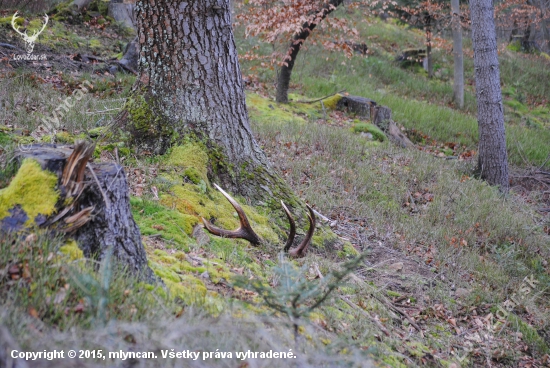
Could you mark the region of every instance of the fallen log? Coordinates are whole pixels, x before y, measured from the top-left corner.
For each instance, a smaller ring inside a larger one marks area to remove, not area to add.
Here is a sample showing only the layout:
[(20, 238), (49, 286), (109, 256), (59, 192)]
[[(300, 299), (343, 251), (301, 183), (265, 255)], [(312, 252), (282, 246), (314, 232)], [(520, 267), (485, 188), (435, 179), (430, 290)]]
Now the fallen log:
[[(145, 250), (141, 241), (141, 235), (130, 210), (129, 191), (123, 167), (113, 163), (89, 163), (95, 145), (82, 142), (75, 145), (60, 145), (44, 144), (27, 146), (16, 153), (16, 159), (21, 164), (27, 159), (34, 159), (43, 170), (53, 173), (58, 178), (57, 189), (59, 196), (55, 210), (47, 216), (41, 215), (34, 218), (35, 225), (68, 235), (75, 240), (86, 257), (102, 260), (109, 251), (131, 271), (147, 281), (151, 282), (157, 280), (148, 266)], [(10, 216), (0, 219), (1, 231), (20, 231), (23, 224), (27, 223), (28, 217), (24, 212), (22, 203), (10, 209)]]

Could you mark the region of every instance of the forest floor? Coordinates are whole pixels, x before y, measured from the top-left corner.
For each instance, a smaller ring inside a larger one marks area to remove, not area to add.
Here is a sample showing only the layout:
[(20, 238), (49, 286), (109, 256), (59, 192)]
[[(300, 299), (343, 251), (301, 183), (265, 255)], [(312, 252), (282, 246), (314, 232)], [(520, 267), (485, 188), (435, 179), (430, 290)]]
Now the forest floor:
[[(159, 157), (137, 155), (121, 140), (98, 140), (94, 160), (123, 163), (130, 185), (133, 216), (140, 227), (151, 267), (167, 287), (145, 285), (122, 273), (110, 273), (108, 260), (98, 267), (84, 263), (74, 244), (36, 230), (23, 239), (14, 236), (0, 241), (0, 335), (20, 350), (89, 349), (162, 352), (172, 349), (205, 352), (294, 351), (297, 361), (264, 359), (204, 358), (184, 361), (183, 366), (257, 367), (282, 366), (478, 367), (550, 367), (550, 162), (550, 62), (542, 55), (527, 55), (502, 47), (501, 64), (510, 160), (512, 164), (512, 191), (506, 197), (473, 176), (477, 139), (471, 58), (466, 58), (467, 77), (466, 106), (461, 112), (452, 105), (451, 55), (436, 51), (436, 78), (429, 80), (423, 71), (402, 69), (391, 61), (399, 50), (422, 45), (422, 34), (391, 22), (370, 19), (360, 23), (359, 32), (370, 48), (368, 57), (357, 55), (349, 59), (313, 46), (304, 51), (297, 63), (290, 105), (274, 103), (273, 70), (261, 68), (261, 61), (242, 61), (247, 87), (247, 100), (253, 132), (278, 172), (321, 215), (309, 257), (290, 263), (279, 256), (286, 234), (280, 216), (266, 207), (237, 197), (266, 244), (254, 249), (243, 241), (210, 237), (196, 229), (201, 217), (216, 218), (221, 227), (237, 227), (233, 210), (207, 179), (200, 146), (189, 141)], [(33, 51), (46, 57), (46, 61), (14, 61), (12, 56), (25, 46), (6, 21), (0, 20), (0, 42), (18, 47), (0, 46), (0, 188), (8, 188), (17, 172), (9, 165), (15, 148), (38, 142), (71, 144), (80, 139), (96, 140), (122, 108), (136, 77), (112, 70), (132, 33), (95, 13), (85, 24), (73, 25), (53, 19)], [(398, 148), (382, 135), (363, 133), (373, 131), (368, 121), (306, 101), (342, 92), (371, 98), (391, 108), (396, 122), (417, 146), (409, 149)], [(291, 320), (284, 312), (274, 310), (249, 280), (257, 280), (283, 303), (300, 287), (312, 291), (311, 298), (302, 300), (305, 310), (322, 291), (323, 283), (360, 253), (365, 259), (320, 307)], [(87, 81), (94, 87), (70, 111), (59, 110), (59, 104)], [(58, 132), (48, 131), (39, 126), (55, 112), (63, 112)], [(240, 53), (260, 44), (258, 40), (243, 38), (240, 28), (235, 29)], [(85, 359), (81, 366), (122, 365), (120, 360)], [(157, 359), (154, 366), (178, 366), (177, 360)], [(138, 359), (132, 366), (153, 366)], [(294, 337), (294, 324), (299, 325), (298, 338)], [(68, 360), (55, 366), (72, 366)], [(35, 366), (49, 366), (46, 360)]]

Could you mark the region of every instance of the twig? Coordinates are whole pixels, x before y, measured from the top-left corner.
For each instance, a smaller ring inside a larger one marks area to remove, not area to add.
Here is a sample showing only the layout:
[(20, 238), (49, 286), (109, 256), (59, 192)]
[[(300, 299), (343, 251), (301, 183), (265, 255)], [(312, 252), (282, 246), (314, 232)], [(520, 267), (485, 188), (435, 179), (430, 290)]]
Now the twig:
[(550, 153), (544, 162), (538, 169), (539, 171), (547, 164), (550, 159)]
[(120, 106), (119, 108), (107, 109), (106, 110), (90, 112), (86, 112), (85, 114), (89, 115), (93, 115), (100, 114), (112, 111), (117, 111), (122, 109)]
[(150, 239), (162, 237), (162, 234), (158, 233), (160, 234), (155, 234), (147, 236), (146, 237)]
[(317, 264), (314, 264), (314, 267), (320, 279), (323, 279), (324, 277), (320, 271)]
[(363, 310), (363, 309), (352, 302), (345, 297), (340, 295), (340, 299), (347, 303), (348, 305), (356, 310), (368, 318), (374, 323), (375, 323), (380, 330), (387, 336), (389, 337), (390, 335), (389, 331), (387, 330), (377, 318), (373, 317), (367, 312)]
[[(414, 328), (418, 330), (421, 336), (424, 337), (423, 332), (422, 330), (414, 320), (403, 311), (396, 307), (390, 302), (388, 301), (384, 298), (377, 295), (373, 293), (370, 294), (377, 299), (380, 302), (393, 311), (398, 313), (405, 317)], [(352, 272), (351, 276), (354, 280), (359, 281), (362, 283), (366, 284), (366, 283), (354, 274)]]
[(115, 176), (109, 185), (107, 189), (109, 192), (112, 185), (118, 176), (120, 172), (123, 168), (121, 165), (117, 171), (116, 175)]
[(106, 195), (103, 190), (102, 191), (101, 185), (95, 173), (91, 167), (89, 163), (86, 164), (86, 165), (96, 182), (104, 200), (107, 209), (111, 208), (110, 207), (110, 205)]
[(324, 97), (317, 99), (309, 101), (304, 100), (294, 101), (296, 103), (312, 103), (321, 101), (325, 99), (333, 96), (337, 94), (342, 93), (346, 91), (346, 89), (342, 90)]
[(320, 213), (314, 209), (313, 208), (313, 212), (325, 222), (329, 222), (330, 220), (330, 219)]

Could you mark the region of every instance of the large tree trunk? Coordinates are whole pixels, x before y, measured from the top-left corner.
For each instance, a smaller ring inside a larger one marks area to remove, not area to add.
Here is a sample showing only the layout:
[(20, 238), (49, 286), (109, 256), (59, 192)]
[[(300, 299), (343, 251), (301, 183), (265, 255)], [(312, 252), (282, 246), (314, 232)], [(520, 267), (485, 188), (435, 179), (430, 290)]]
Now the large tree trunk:
[(306, 21), (302, 26), (302, 30), (294, 36), (287, 52), (287, 55), (279, 72), (277, 85), (276, 100), (279, 103), (288, 103), (288, 91), (292, 72), (296, 58), (303, 44), (319, 22), (325, 18), (341, 4), (345, 1), (343, 0), (331, 0), (317, 13), (316, 22), (312, 23)]
[(492, 185), (498, 185), (501, 191), (507, 192), (509, 186), (508, 167), (502, 99), (495, 27), (493, 15), (493, 7), (492, 0), (470, 0), (470, 7), (472, 23), (472, 37), (474, 52), (474, 62), (476, 86), (476, 92), (478, 111), (479, 139), (479, 155), (478, 168), (482, 178), (486, 180)]
[(278, 198), (290, 198), (291, 193), (287, 186), (271, 169), (267, 158), (254, 139), (250, 128), (241, 73), (232, 28), (229, 0), (193, 0), (181, 1), (159, 0), (141, 0), (135, 5), (140, 52), (139, 79), (135, 86), (134, 97), (130, 98), (127, 110), (135, 143), (143, 149), (159, 154), (186, 135), (191, 135), (205, 143), (211, 150), (212, 175), (225, 188), (257, 200), (263, 200), (272, 195)]
[(457, 106), (461, 109), (464, 107), (464, 76), (463, 57), (462, 34), (462, 30), (460, 20), (460, 4), (459, 0), (451, 0), (452, 12), (452, 24), (453, 46), (454, 68), (454, 100)]

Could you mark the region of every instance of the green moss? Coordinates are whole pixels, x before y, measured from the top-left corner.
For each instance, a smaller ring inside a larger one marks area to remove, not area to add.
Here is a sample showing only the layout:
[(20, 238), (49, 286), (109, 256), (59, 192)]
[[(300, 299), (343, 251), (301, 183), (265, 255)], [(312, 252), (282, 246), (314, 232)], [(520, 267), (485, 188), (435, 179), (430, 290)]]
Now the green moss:
[(181, 282), (175, 282), (171, 280), (165, 280), (167, 286), (169, 290), (173, 297), (181, 299), (185, 304), (190, 305), (203, 305), (205, 301), (207, 290), (202, 282), (196, 278), (191, 276), (183, 276)]
[(387, 138), (384, 132), (379, 128), (373, 124), (361, 122), (355, 119), (353, 127), (352, 125), (352, 131), (356, 133), (368, 133), (372, 134), (373, 138), (381, 142), (383, 142), (387, 140)]
[(334, 110), (336, 109), (338, 103), (342, 98), (343, 96), (340, 94), (336, 94), (323, 100), (322, 101), (324, 105), (327, 109)]
[(5, 133), (0, 131), (0, 145), (3, 145), (8, 143), (11, 142), (11, 139), (9, 135)]
[(106, 0), (100, 0), (98, 1), (97, 2), (97, 11), (99, 11), (101, 15), (106, 16), (108, 15), (109, 1), (110, 0), (104, 1)]
[(387, 296), (392, 297), (400, 297), (401, 295), (401, 294), (390, 290), (386, 290), (386, 292)]
[(205, 148), (199, 144), (194, 142), (190, 142), (180, 146), (173, 148), (167, 156), (167, 159), (162, 162), (167, 166), (171, 166), (185, 170), (184, 175), (188, 176), (193, 183), (198, 184), (201, 180), (208, 182), (207, 172), (208, 168), (209, 158)]
[(25, 225), (29, 226), (33, 223), (35, 218), (40, 214), (48, 216), (54, 213), (59, 194), (56, 189), (58, 179), (56, 175), (47, 171), (42, 170), (38, 162), (31, 159), (25, 159), (16, 175), (11, 182), (9, 186), (0, 191), (0, 219), (9, 216), (9, 210), (15, 206), (20, 205), (27, 215), (28, 219)]
[(173, 141), (176, 136), (176, 132), (171, 121), (164, 115), (164, 111), (158, 104), (157, 97), (144, 88), (134, 92), (125, 102), (124, 110), (128, 112), (127, 127), (131, 134), (132, 144), (156, 152), (163, 153)]
[(347, 242), (345, 242), (343, 246), (343, 251), (346, 256), (349, 256), (354, 257), (360, 255), (360, 253), (351, 243)]
[(156, 202), (144, 200), (141, 198), (131, 198), (130, 202), (132, 207), (132, 212), (134, 219), (138, 225), (143, 236), (160, 234), (163, 239), (169, 240), (175, 243), (175, 248), (186, 251), (189, 251), (189, 245), (195, 241), (189, 237), (193, 228), (200, 220), (195, 216), (191, 216), (172, 210), (161, 205)]
[(406, 341), (405, 345), (411, 355), (420, 358), (424, 357), (426, 354), (431, 353), (431, 349), (428, 347), (417, 341)]
[[(12, 28), (11, 24), (13, 16), (8, 16), (10, 17), (6, 17), (0, 18), (0, 25)], [(22, 26), (24, 22), (24, 18), (22, 17), (20, 17), (15, 20), (16, 25), (21, 26)]]
[[(279, 104), (271, 100), (253, 93), (247, 93), (247, 104), (251, 118), (252, 119), (259, 122), (296, 122), (305, 123), (307, 119), (321, 117), (321, 107), (310, 103), (295, 102), (291, 102), (288, 104)], [(293, 94), (289, 94), (289, 99), (300, 100), (304, 100), (303, 96)]]
[[(217, 226), (229, 229), (237, 228), (239, 225), (238, 217), (234, 209), (221, 193), (215, 190), (210, 190), (207, 196), (197, 185), (185, 183), (182, 185), (175, 186), (170, 189), (173, 195), (165, 195), (161, 196), (160, 203), (167, 207), (174, 208), (182, 214), (187, 215), (194, 216), (197, 222), (201, 216), (208, 219), (215, 218)], [(245, 205), (243, 201), (239, 201), (242, 207), (256, 232), (265, 240), (271, 242), (277, 242), (278, 238), (271, 227), (270, 220), (267, 216), (260, 214), (252, 207)]]
[(82, 251), (78, 246), (78, 245), (75, 240), (70, 240), (58, 250), (62, 253), (68, 256), (70, 260), (74, 260), (83, 259), (84, 255)]
[(517, 40), (510, 43), (506, 46), (506, 50), (507, 49), (514, 52), (520, 52), (522, 51), (521, 42)]
[(96, 39), (90, 39), (89, 42), (88, 46), (93, 50), (101, 49), (103, 46), (100, 40)]
[[(312, 246), (329, 251), (333, 249), (336, 243), (337, 245), (340, 241), (337, 235), (333, 232), (324, 228), (318, 228), (314, 234), (312, 238)], [(342, 253), (339, 254), (345, 258), (348, 253), (342, 249)]]
[(59, 131), (61, 132), (57, 132), (55, 136), (55, 141), (58, 143), (74, 143), (75, 139), (74, 135), (73, 137), (69, 132), (63, 131)]

